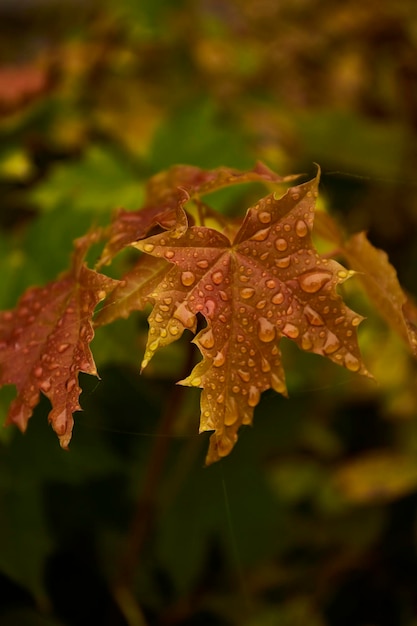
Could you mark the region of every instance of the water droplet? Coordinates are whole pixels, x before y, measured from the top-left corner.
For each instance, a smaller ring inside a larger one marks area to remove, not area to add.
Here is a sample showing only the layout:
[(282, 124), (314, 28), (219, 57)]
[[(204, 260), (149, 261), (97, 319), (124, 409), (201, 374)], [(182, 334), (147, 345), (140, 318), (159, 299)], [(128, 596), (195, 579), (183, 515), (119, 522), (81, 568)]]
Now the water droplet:
[(274, 295), (272, 298), (272, 303), (277, 305), (282, 304), (284, 300), (284, 296), (282, 292), (279, 292), (275, 294)]
[(159, 308), (160, 308), (160, 310), (164, 312), (168, 312), (170, 307), (168, 306), (169, 305), (161, 304)]
[(254, 294), (256, 289), (248, 287), (247, 288), (243, 288), (240, 290), (240, 294), (243, 299), (247, 299), (251, 298)]
[(273, 373), (271, 376), (271, 385), (274, 390), (278, 393), (280, 393), (284, 395), (286, 394), (286, 386), (284, 381), (280, 378), (279, 378), (277, 374)]
[(200, 261), (199, 261), (195, 264), (201, 269), (207, 269), (209, 265), (208, 261), (206, 260), (202, 260)]
[(212, 274), (212, 281), (217, 285), (221, 284), (223, 281), (224, 277), (222, 272), (221, 271), (217, 271)]
[(271, 369), (271, 367), (269, 361), (263, 357), (261, 357), (261, 368), (262, 372), (266, 373), (270, 371)]
[[(229, 396), (226, 403), (226, 407), (224, 419), (224, 423), (226, 426), (230, 426), (234, 424), (238, 419), (239, 413), (238, 415), (237, 404), (235, 398)], [(226, 455), (228, 454), (233, 446), (233, 444), (227, 437), (226, 441), (230, 443), (225, 454)]]
[(174, 251), (170, 250), (167, 250), (164, 255), (166, 259), (172, 259), (175, 255)]
[(226, 292), (221, 290), (220, 292), (219, 290), (219, 295), (222, 301), (227, 302), (229, 298), (227, 293)]
[(283, 238), (278, 238), (275, 242), (275, 246), (278, 251), (284, 251), (288, 248), (288, 244), (287, 241)]
[(276, 287), (276, 281), (272, 279), (270, 279), (265, 282), (267, 288), (272, 289)]
[(353, 372), (355, 372), (359, 371), (361, 366), (359, 361), (355, 356), (348, 352), (345, 356), (344, 359), (344, 363), (347, 369)]
[(296, 339), (299, 335), (299, 329), (291, 323), (287, 323), (282, 330), (282, 333), (286, 336), (292, 339)]
[[(204, 313), (205, 317), (213, 317), (216, 309), (216, 303), (212, 300), (206, 300), (204, 304)], [(223, 315), (219, 315), (219, 320), (225, 323), (226, 319)]]
[(314, 326), (320, 326), (324, 325), (324, 321), (317, 311), (314, 310), (311, 306), (307, 305), (304, 309), (304, 313), (309, 323)]
[(153, 244), (147, 243), (148, 244), (144, 244), (143, 249), (145, 252), (150, 253), (154, 250), (155, 246)]
[(216, 367), (220, 367), (224, 365), (226, 359), (225, 358), (225, 354), (220, 351), (218, 351), (213, 360), (213, 365)]
[(267, 303), (266, 300), (261, 300), (256, 304), (256, 308), (260, 310), (264, 308), (265, 307)]
[(237, 372), (239, 376), (243, 382), (249, 382), (251, 377), (250, 373), (244, 370), (240, 369), (238, 369)]
[(234, 385), (232, 388), (232, 391), (237, 394), (241, 391), (239, 386), (238, 385)]
[(58, 352), (61, 353), (65, 352), (69, 347), (71, 345), (68, 343), (63, 343), (59, 345), (57, 349)]
[(301, 289), (307, 293), (315, 293), (321, 289), (331, 278), (331, 273), (326, 271), (316, 271), (314, 272), (310, 272), (303, 274), (298, 277), (298, 281), (300, 285)]
[(195, 324), (195, 319), (196, 319), (194, 314), (183, 301), (177, 308), (173, 314), (174, 318), (179, 320), (184, 326), (184, 327), (192, 329)]
[(258, 218), (261, 223), (266, 224), (270, 223), (272, 218), (270, 213), (266, 211), (263, 211), (258, 214)]
[(154, 318), (157, 323), (159, 323), (163, 322), (163, 317), (160, 313), (156, 313), (155, 318)]
[(284, 257), (280, 259), (275, 259), (275, 264), (278, 268), (283, 269), (285, 269), (289, 267), (291, 260), (289, 256), (288, 257)]
[(333, 353), (337, 351), (340, 346), (340, 342), (338, 338), (333, 333), (329, 332), (325, 343), (323, 347), (323, 352), (327, 355), (333, 354)]
[(300, 196), (300, 194), (296, 192), (292, 192), (294, 193), (291, 193), (291, 198), (296, 201), (299, 200)]
[(250, 240), (259, 241), (264, 241), (269, 235), (271, 229), (268, 227), (269, 228), (262, 229), (258, 231), (251, 237), (250, 236)]
[(255, 407), (259, 402), (260, 398), (260, 392), (255, 386), (251, 385), (249, 389), (249, 393), (247, 401), (249, 406), (251, 407)]
[(168, 328), (168, 332), (173, 336), (175, 336), (179, 334), (179, 329), (177, 325), (171, 323)]
[(213, 333), (211, 328), (210, 328), (199, 337), (199, 341), (202, 346), (207, 349), (211, 349), (214, 346), (215, 342)]
[(189, 379), (190, 385), (196, 387), (200, 387), (202, 382), (201, 378), (197, 376), (198, 377), (196, 377)]
[(43, 368), (40, 366), (39, 366), (34, 369), (34, 373), (33, 371), (35, 377), (40, 378), (43, 374)]
[(302, 336), (301, 341), (301, 345), (302, 349), (307, 351), (312, 349), (313, 347), (313, 342), (309, 334), (307, 333), (306, 333)]
[(354, 317), (351, 322), (352, 324), (352, 326), (358, 326), (360, 324), (361, 320), (361, 318), (359, 317)]
[(308, 232), (308, 228), (306, 223), (302, 220), (298, 220), (295, 227), (296, 234), (301, 238), (306, 236)]
[(154, 340), (149, 346), (150, 351), (154, 352), (155, 351), (156, 351), (158, 347), (160, 342), (158, 337), (158, 339)]
[(188, 271), (183, 271), (181, 274), (181, 281), (183, 285), (187, 287), (193, 285), (196, 279), (195, 275), (192, 272)]
[(275, 327), (264, 317), (260, 317), (258, 320), (258, 336), (261, 341), (266, 343), (270, 342), (274, 340), (276, 335)]
[(237, 338), (237, 342), (239, 343), (243, 343), (245, 339), (244, 335), (238, 334), (236, 338)]

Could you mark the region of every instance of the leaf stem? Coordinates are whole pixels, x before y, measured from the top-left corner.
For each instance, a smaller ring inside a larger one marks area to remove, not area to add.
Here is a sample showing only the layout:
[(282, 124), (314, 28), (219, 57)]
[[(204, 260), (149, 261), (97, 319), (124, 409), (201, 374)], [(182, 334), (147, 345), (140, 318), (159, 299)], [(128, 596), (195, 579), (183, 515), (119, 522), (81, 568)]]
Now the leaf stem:
[[(146, 626), (144, 620), (138, 622), (138, 616), (141, 612), (137, 604), (136, 611), (132, 611), (132, 604), (136, 602), (133, 591), (134, 587), (135, 575), (140, 564), (140, 559), (143, 547), (154, 522), (158, 511), (157, 500), (158, 488), (163, 472), (170, 445), (170, 438), (181, 407), (186, 388), (179, 385), (174, 385), (172, 392), (169, 396), (150, 452), (142, 487), (131, 521), (130, 528), (126, 540), (124, 553), (121, 559), (119, 570), (114, 589), (114, 596), (129, 626)], [(188, 356), (184, 368), (186, 376), (192, 366), (194, 358), (194, 346), (188, 343)]]

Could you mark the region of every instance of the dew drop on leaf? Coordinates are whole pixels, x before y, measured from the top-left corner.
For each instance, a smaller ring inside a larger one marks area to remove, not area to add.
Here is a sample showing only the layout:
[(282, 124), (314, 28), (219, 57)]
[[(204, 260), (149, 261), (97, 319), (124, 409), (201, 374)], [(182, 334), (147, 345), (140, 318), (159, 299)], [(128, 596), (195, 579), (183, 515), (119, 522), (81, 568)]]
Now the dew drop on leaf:
[(213, 282), (217, 285), (220, 285), (222, 282), (224, 278), (223, 274), (221, 271), (217, 271), (212, 274), (212, 278)]
[(211, 328), (210, 327), (199, 339), (199, 341), (202, 346), (207, 349), (211, 349), (214, 346), (215, 342), (214, 336)]
[(238, 369), (237, 372), (239, 376), (243, 382), (249, 382), (251, 377), (250, 373), (244, 370), (240, 369)]
[(261, 341), (265, 343), (268, 343), (274, 340), (276, 333), (275, 328), (265, 317), (260, 317), (258, 320), (258, 336)]
[(193, 285), (196, 279), (195, 275), (193, 272), (189, 271), (183, 271), (181, 274), (181, 281), (184, 286), (188, 287)]
[(271, 369), (271, 367), (269, 361), (263, 357), (261, 357), (261, 368), (262, 372), (266, 373), (270, 371)]
[(302, 336), (301, 341), (301, 346), (303, 350), (308, 351), (312, 349), (313, 347), (313, 342), (309, 334), (307, 333), (306, 333)]
[(259, 403), (260, 397), (260, 391), (253, 385), (251, 385), (249, 389), (248, 399), (247, 400), (248, 404), (250, 407), (254, 407)]
[(263, 211), (258, 214), (258, 218), (261, 223), (266, 224), (270, 223), (272, 218), (270, 213), (266, 211)]
[(309, 323), (314, 326), (320, 326), (324, 325), (324, 321), (317, 311), (316, 311), (309, 305), (307, 305), (304, 309), (304, 313)]
[(151, 253), (154, 249), (156, 247), (152, 244), (148, 243), (143, 246), (143, 250), (147, 253)]
[(286, 240), (283, 238), (278, 238), (275, 242), (275, 246), (277, 250), (281, 252), (286, 250), (288, 248), (288, 244)]
[(284, 299), (284, 296), (282, 292), (275, 293), (271, 300), (273, 304), (274, 304), (278, 305), (283, 303)]
[(270, 231), (270, 227), (257, 231), (251, 238), (250, 236), (250, 240), (257, 241), (263, 241), (267, 239), (269, 235)]
[(308, 228), (306, 223), (302, 220), (298, 220), (295, 227), (296, 233), (300, 238), (301, 238), (306, 236), (308, 232)]
[(282, 330), (282, 333), (286, 336), (292, 339), (296, 339), (299, 335), (299, 329), (291, 323), (287, 323)]
[(242, 288), (240, 291), (240, 295), (243, 299), (247, 299), (251, 298), (254, 294), (256, 289), (248, 287), (246, 288)]
[[(225, 413), (224, 422), (226, 426), (231, 426), (237, 421), (238, 417), (238, 413), (237, 404), (235, 398), (228, 396), (226, 403), (226, 408)], [(226, 454), (228, 454), (232, 446), (232, 444), (230, 448)]]
[(331, 278), (331, 273), (326, 271), (316, 271), (314, 272), (309, 272), (298, 276), (298, 281), (302, 290), (307, 293), (315, 293), (319, 291)]
[(353, 372), (355, 372), (359, 371), (360, 367), (360, 362), (355, 356), (350, 353), (347, 353), (344, 358), (344, 363), (347, 369)]
[(225, 358), (225, 354), (220, 351), (218, 351), (215, 356), (213, 360), (213, 365), (216, 367), (220, 367), (224, 365), (226, 359)]
[(281, 269), (285, 269), (289, 267), (291, 260), (289, 256), (278, 259), (276, 259), (275, 262), (276, 266)]
[(323, 352), (327, 355), (333, 354), (333, 353), (337, 351), (340, 346), (340, 342), (339, 340), (333, 333), (329, 332), (325, 343), (323, 347)]

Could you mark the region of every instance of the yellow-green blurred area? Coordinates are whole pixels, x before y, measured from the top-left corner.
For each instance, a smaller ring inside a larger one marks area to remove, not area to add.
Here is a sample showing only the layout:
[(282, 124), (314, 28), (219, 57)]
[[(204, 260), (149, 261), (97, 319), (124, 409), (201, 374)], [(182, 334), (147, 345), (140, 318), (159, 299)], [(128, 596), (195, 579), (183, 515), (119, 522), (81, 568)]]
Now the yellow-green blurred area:
[[(288, 341), (282, 343), (290, 399), (267, 391), (255, 411), (254, 427), (243, 429), (232, 456), (209, 468), (202, 467), (208, 439), (198, 435), (199, 403), (197, 390), (176, 391), (188, 365), (190, 334), (160, 353), (141, 377), (138, 369), (146, 342), (146, 315), (136, 315), (98, 330), (92, 346), (102, 380), (83, 377), (82, 412), (78, 414), (69, 453), (62, 452), (47, 422), (48, 401), (38, 407), (24, 436), (8, 426), (0, 436), (0, 624), (4, 626), (417, 626), (417, 371), (412, 354), (353, 277), (342, 288), (348, 304), (366, 318), (358, 330), (365, 362), (377, 382), (357, 376), (318, 356), (302, 353)], [(414, 0), (293, 0), (0, 0), (0, 309), (12, 308), (27, 286), (47, 283), (67, 267), (73, 240), (93, 226), (106, 225), (117, 208), (139, 209), (148, 177), (179, 162), (204, 167), (252, 168), (258, 159), (282, 175), (322, 169), (320, 206), (333, 216), (347, 235), (366, 230), (373, 245), (386, 251), (410, 300), (417, 297), (417, 9)], [(249, 185), (213, 195), (213, 204), (232, 215), (242, 215), (260, 189)], [(108, 271), (114, 275), (128, 267), (135, 255), (123, 254)], [(14, 391), (5, 387), (0, 396), (3, 419)], [(123, 574), (128, 564), (132, 574), (129, 584)]]

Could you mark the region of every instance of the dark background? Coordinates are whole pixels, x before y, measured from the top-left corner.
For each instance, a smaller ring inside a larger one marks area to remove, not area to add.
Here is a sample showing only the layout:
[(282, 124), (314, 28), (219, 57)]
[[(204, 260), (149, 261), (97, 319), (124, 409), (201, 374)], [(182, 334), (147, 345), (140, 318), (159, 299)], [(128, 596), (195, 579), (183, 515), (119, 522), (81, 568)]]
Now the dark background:
[[(47, 400), (37, 408), (24, 437), (11, 426), (0, 431), (0, 623), (5, 626), (109, 625), (148, 626), (417, 626), (417, 408), (416, 367), (411, 356), (352, 278), (344, 293), (350, 305), (367, 318), (358, 331), (365, 361), (378, 382), (368, 381), (284, 343), (283, 347), (290, 400), (268, 391), (255, 411), (254, 427), (243, 430), (232, 456), (211, 467), (203, 468), (208, 439), (198, 435), (198, 392), (174, 386), (183, 374), (189, 336), (161, 352), (141, 377), (138, 371), (146, 339), (146, 316), (139, 315), (98, 330), (92, 347), (102, 380), (82, 378), (84, 391), (69, 453), (62, 452), (47, 422)], [(0, 0), (0, 308), (12, 308), (26, 286), (47, 283), (68, 265), (73, 240), (92, 225), (107, 224), (116, 208), (138, 209), (148, 177), (172, 164), (250, 168), (259, 159), (281, 174), (314, 171), (313, 161), (323, 168), (320, 205), (328, 209), (348, 234), (366, 229), (373, 244), (387, 251), (405, 290), (417, 296), (417, 10), (413, 0), (372, 1), (268, 0), (106, 0)], [(241, 215), (247, 207), (242, 194), (225, 194), (216, 200), (221, 209)], [(14, 390), (2, 389), (0, 407), (4, 417)]]

